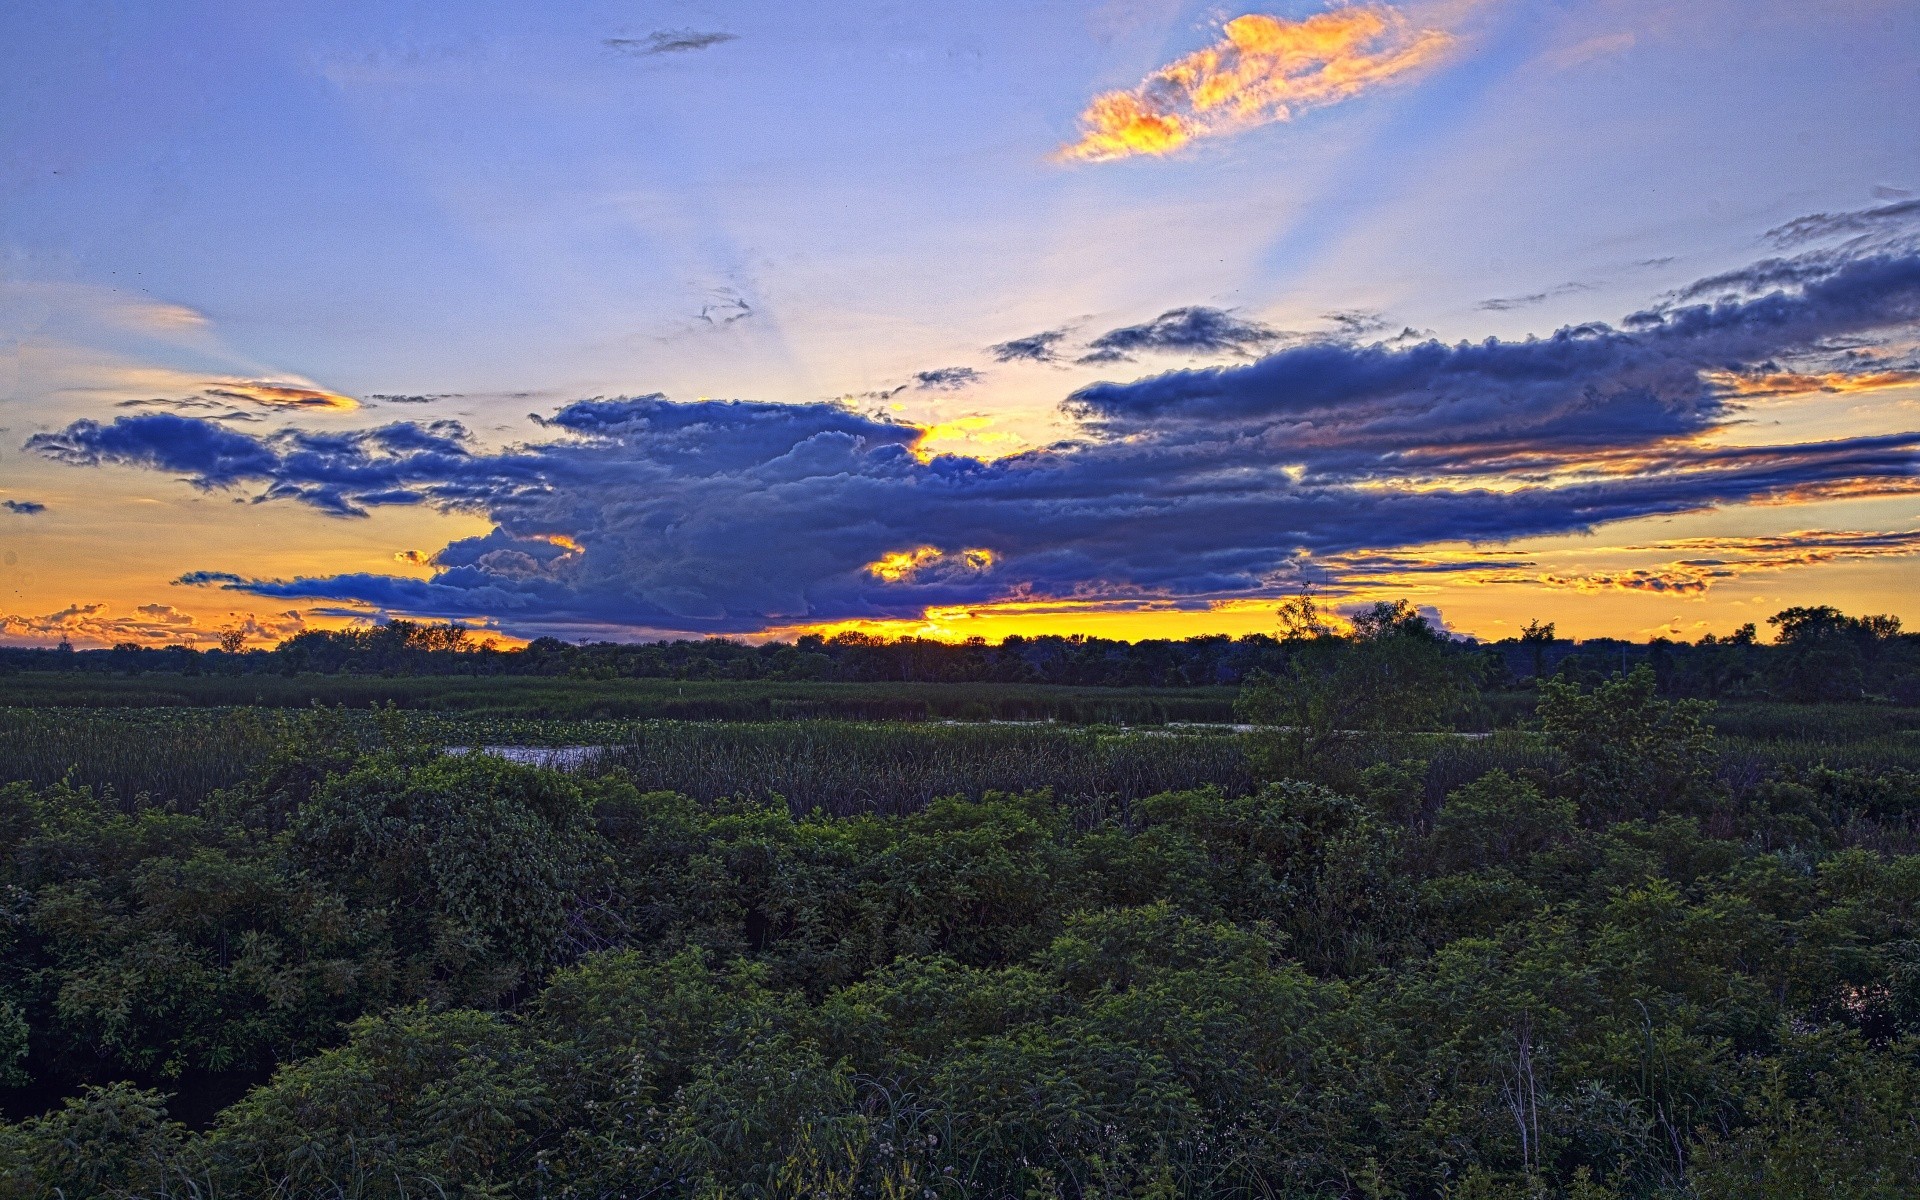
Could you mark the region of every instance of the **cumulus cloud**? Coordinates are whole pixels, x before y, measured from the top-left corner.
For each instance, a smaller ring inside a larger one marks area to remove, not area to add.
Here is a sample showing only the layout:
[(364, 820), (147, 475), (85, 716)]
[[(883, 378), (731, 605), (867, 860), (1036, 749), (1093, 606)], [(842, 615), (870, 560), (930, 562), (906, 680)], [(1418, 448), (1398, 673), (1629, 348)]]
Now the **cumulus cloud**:
[(699, 31), (687, 29), (655, 31), (643, 38), (608, 38), (602, 40), (605, 46), (619, 53), (641, 56), (649, 56), (697, 51), (738, 39), (738, 34), (716, 31)]
[(1226, 23), (1220, 41), (1159, 69), (1133, 90), (1108, 92), (1095, 98), (1080, 117), (1081, 137), (1058, 152), (1062, 159), (1105, 162), (1136, 155), (1166, 155), (1197, 139), (1214, 137), (1292, 118), (1299, 113), (1343, 101), (1436, 60), (1453, 41), (1441, 30), (1416, 31), (1391, 7), (1338, 8), (1297, 21), (1261, 14), (1242, 15)]
[[(489, 517), (493, 530), (433, 554), (428, 578), (371, 573), (263, 579), (205, 570), (182, 580), (250, 595), (364, 605), (420, 616), (492, 620), (518, 633), (577, 627), (670, 632), (745, 631), (804, 622), (914, 617), (931, 607), (993, 603), (1204, 603), (1274, 594), (1306, 561), (1587, 530), (1612, 521), (1747, 503), (1920, 492), (1920, 431), (1787, 445), (1722, 445), (1713, 437), (1741, 412), (1721, 374), (1845, 372), (1830, 345), (1909, 336), (1920, 317), (1920, 255), (1872, 254), (1765, 268), (1775, 286), (1720, 285), (1705, 302), (1668, 301), (1621, 323), (1572, 326), (1547, 337), (1452, 344), (1318, 340), (1286, 346), (1256, 361), (1083, 387), (1064, 406), (1077, 431), (1064, 441), (987, 461), (928, 450), (930, 428), (837, 405), (668, 400), (659, 395), (582, 400), (536, 420), (551, 440), (487, 449), (457, 422), (396, 422), (362, 430), (245, 432), (181, 413), (140, 413), (33, 436), (29, 451), (78, 466), (124, 465), (171, 472), (204, 489), (247, 489), (256, 500), (287, 499), (346, 517), (383, 505), (421, 505)], [(1588, 585), (1675, 590), (1713, 570), (1684, 550), (1674, 563)], [(1574, 574), (1502, 567), (1557, 587)]]
[(1079, 362), (1092, 363), (1123, 361), (1138, 352), (1170, 352), (1201, 353), (1245, 352), (1270, 345), (1287, 336), (1265, 325), (1235, 317), (1226, 310), (1203, 306), (1191, 306), (1169, 310), (1148, 322), (1113, 329), (1093, 339)]
[(27, 500), (9, 500), (0, 500), (0, 507), (15, 515), (33, 515), (46, 511), (47, 507), (44, 503)]
[(996, 361), (1004, 363), (1021, 361), (1044, 362), (1056, 362), (1059, 356), (1056, 346), (1068, 335), (1065, 329), (1056, 329), (1006, 341), (991, 346), (988, 351)]

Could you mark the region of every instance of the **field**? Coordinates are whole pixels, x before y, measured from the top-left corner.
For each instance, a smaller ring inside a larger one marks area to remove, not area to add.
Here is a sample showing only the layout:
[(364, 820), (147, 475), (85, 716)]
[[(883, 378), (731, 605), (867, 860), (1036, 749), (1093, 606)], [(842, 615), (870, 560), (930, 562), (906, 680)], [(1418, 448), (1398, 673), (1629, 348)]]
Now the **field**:
[(491, 677), (311, 675), (118, 675), (62, 672), (23, 672), (0, 676), (0, 706), (84, 708), (305, 707), (316, 704), (361, 708), (389, 704), (410, 710), (561, 719), (784, 720), (1004, 720), (1131, 724), (1232, 721), (1234, 688), (1096, 688), (1008, 684), (775, 682), (757, 680), (585, 679), (512, 676)]
[[(1240, 794), (1253, 783), (1241, 736), (1223, 728), (1125, 728), (1102, 724), (1010, 724), (816, 719), (732, 721), (502, 715), (439, 706), (378, 712), (370, 708), (336, 710), (337, 717), (370, 746), (384, 723), (404, 738), (452, 746), (592, 746), (609, 748), (595, 769), (621, 772), (645, 790), (672, 790), (707, 801), (720, 798), (785, 799), (796, 813), (906, 812), (937, 797), (1049, 789), (1065, 801), (1101, 808), (1176, 788), (1209, 784)], [(191, 806), (214, 789), (233, 786), (260, 768), (273, 748), (310, 717), (297, 707), (0, 708), (0, 782), (19, 778), (43, 786), (62, 780), (128, 798), (145, 793), (158, 803)], [(1737, 784), (1781, 765), (1920, 769), (1920, 708), (1769, 704), (1722, 706), (1714, 715), (1724, 773)], [(1551, 768), (1551, 754), (1535, 734), (1510, 729), (1485, 737), (1433, 734), (1357, 738), (1353, 751), (1358, 763), (1417, 761), (1431, 801), (1493, 769)], [(814, 689), (861, 688), (868, 685), (810, 685)], [(841, 694), (830, 689), (823, 706), (841, 702)]]

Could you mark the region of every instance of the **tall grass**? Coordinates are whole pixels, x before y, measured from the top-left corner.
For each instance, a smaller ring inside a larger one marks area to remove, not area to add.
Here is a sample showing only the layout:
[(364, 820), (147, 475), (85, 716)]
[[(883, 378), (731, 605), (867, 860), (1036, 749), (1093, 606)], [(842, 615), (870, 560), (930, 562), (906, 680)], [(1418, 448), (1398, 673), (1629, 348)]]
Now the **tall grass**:
[(991, 683), (830, 683), (801, 681), (625, 679), (603, 680), (535, 677), (391, 677), (299, 675), (122, 676), (47, 672), (0, 676), (0, 707), (305, 707), (313, 703), (361, 708), (385, 703), (411, 710), (554, 719), (789, 720), (842, 719), (870, 721), (989, 720), (1156, 725), (1171, 722), (1231, 722), (1234, 688), (1103, 688)]
[(837, 816), (870, 811), (909, 812), (943, 796), (1049, 789), (1063, 799), (1094, 808), (1120, 807), (1157, 792), (1212, 784), (1238, 792), (1254, 783), (1240, 738), (1222, 732), (1145, 735), (1059, 727), (959, 726), (890, 726), (819, 722), (772, 724), (650, 724), (640, 727), (605, 760), (644, 789), (675, 790), (698, 798), (745, 797), (785, 800), (797, 813), (818, 809)]
[[(346, 726), (371, 744), (380, 726), (405, 739), (448, 745), (593, 745), (610, 747), (602, 768), (623, 771), (641, 788), (676, 790), (703, 799), (737, 796), (782, 798), (796, 810), (908, 812), (939, 796), (1048, 788), (1065, 800), (1101, 812), (1161, 791), (1213, 784), (1234, 792), (1253, 786), (1244, 739), (1220, 730), (1134, 731), (1066, 725), (963, 725), (846, 721), (708, 722), (557, 719), (409, 710), (377, 722), (371, 709), (346, 712)], [(49, 784), (62, 779), (127, 798), (143, 793), (162, 803), (190, 806), (213, 790), (244, 781), (305, 717), (296, 710), (243, 708), (0, 709), (0, 779)], [(1804, 711), (1792, 736), (1722, 736), (1722, 777), (1738, 791), (1783, 766), (1920, 770), (1920, 731), (1885, 727), (1893, 718), (1831, 710), (1840, 718), (1829, 727), (1807, 719), (1830, 709)], [(1369, 738), (1354, 747), (1355, 763), (1414, 761), (1422, 773), (1429, 803), (1492, 769), (1554, 771), (1555, 755), (1538, 734), (1506, 730), (1481, 739), (1438, 734)], [(1757, 719), (1746, 728), (1775, 728)]]
[(61, 781), (130, 799), (143, 793), (163, 804), (188, 804), (215, 790), (237, 784), (264, 763), (272, 748), (291, 733), (293, 714), (257, 709), (188, 712), (146, 710), (0, 709), (0, 783), (24, 780), (43, 786)]

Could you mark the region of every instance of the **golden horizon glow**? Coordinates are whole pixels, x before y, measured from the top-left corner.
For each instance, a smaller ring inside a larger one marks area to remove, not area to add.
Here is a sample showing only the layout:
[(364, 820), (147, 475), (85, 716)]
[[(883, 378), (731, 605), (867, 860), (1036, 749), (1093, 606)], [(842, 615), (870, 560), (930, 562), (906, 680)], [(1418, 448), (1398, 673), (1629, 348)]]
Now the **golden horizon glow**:
[(1221, 40), (1155, 71), (1134, 90), (1105, 92), (1092, 100), (1080, 118), (1081, 138), (1057, 152), (1059, 159), (1093, 162), (1170, 154), (1193, 141), (1292, 119), (1297, 113), (1339, 102), (1430, 62), (1454, 43), (1451, 35), (1438, 30), (1410, 31), (1399, 12), (1385, 6), (1343, 8), (1295, 21), (1263, 14), (1246, 14), (1225, 23)]

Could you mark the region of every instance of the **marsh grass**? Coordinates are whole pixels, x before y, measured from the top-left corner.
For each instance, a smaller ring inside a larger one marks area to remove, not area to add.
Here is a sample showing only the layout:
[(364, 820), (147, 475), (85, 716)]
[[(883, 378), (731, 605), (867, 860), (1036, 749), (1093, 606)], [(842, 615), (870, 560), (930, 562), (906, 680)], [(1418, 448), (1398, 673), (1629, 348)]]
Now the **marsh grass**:
[[(1243, 738), (1219, 729), (1123, 729), (1110, 726), (967, 724), (809, 720), (738, 722), (546, 718), (434, 710), (398, 710), (382, 716), (367, 708), (342, 712), (343, 727), (370, 746), (384, 736), (442, 745), (609, 746), (595, 769), (624, 771), (643, 789), (675, 790), (706, 800), (737, 796), (784, 800), (798, 813), (905, 812), (944, 796), (1044, 789), (1091, 812), (1110, 812), (1157, 792), (1211, 784), (1236, 793), (1254, 785)], [(248, 706), (223, 708), (0, 708), (0, 781), (70, 782), (129, 800), (141, 793), (163, 804), (190, 808), (211, 791), (241, 783), (310, 717), (298, 710)], [(1920, 770), (1920, 723), (1913, 709), (1849, 711), (1853, 706), (1768, 706), (1793, 711), (1761, 713), (1731, 727), (1753, 732), (1721, 736), (1722, 776), (1737, 791), (1782, 766)], [(1486, 737), (1433, 734), (1371, 737), (1353, 746), (1353, 765), (1413, 763), (1430, 804), (1495, 768), (1553, 773), (1555, 754), (1537, 734), (1502, 730)]]
[(71, 672), (0, 675), (0, 704), (25, 707), (132, 708), (256, 707), (303, 708), (316, 703), (356, 709), (391, 704), (403, 709), (500, 717), (567, 719), (778, 721), (832, 719), (871, 721), (990, 720), (1156, 725), (1171, 722), (1231, 722), (1235, 688), (1105, 688), (993, 683), (840, 683), (754, 680), (588, 679), (541, 677), (385, 677), (338, 675), (113, 675)]

